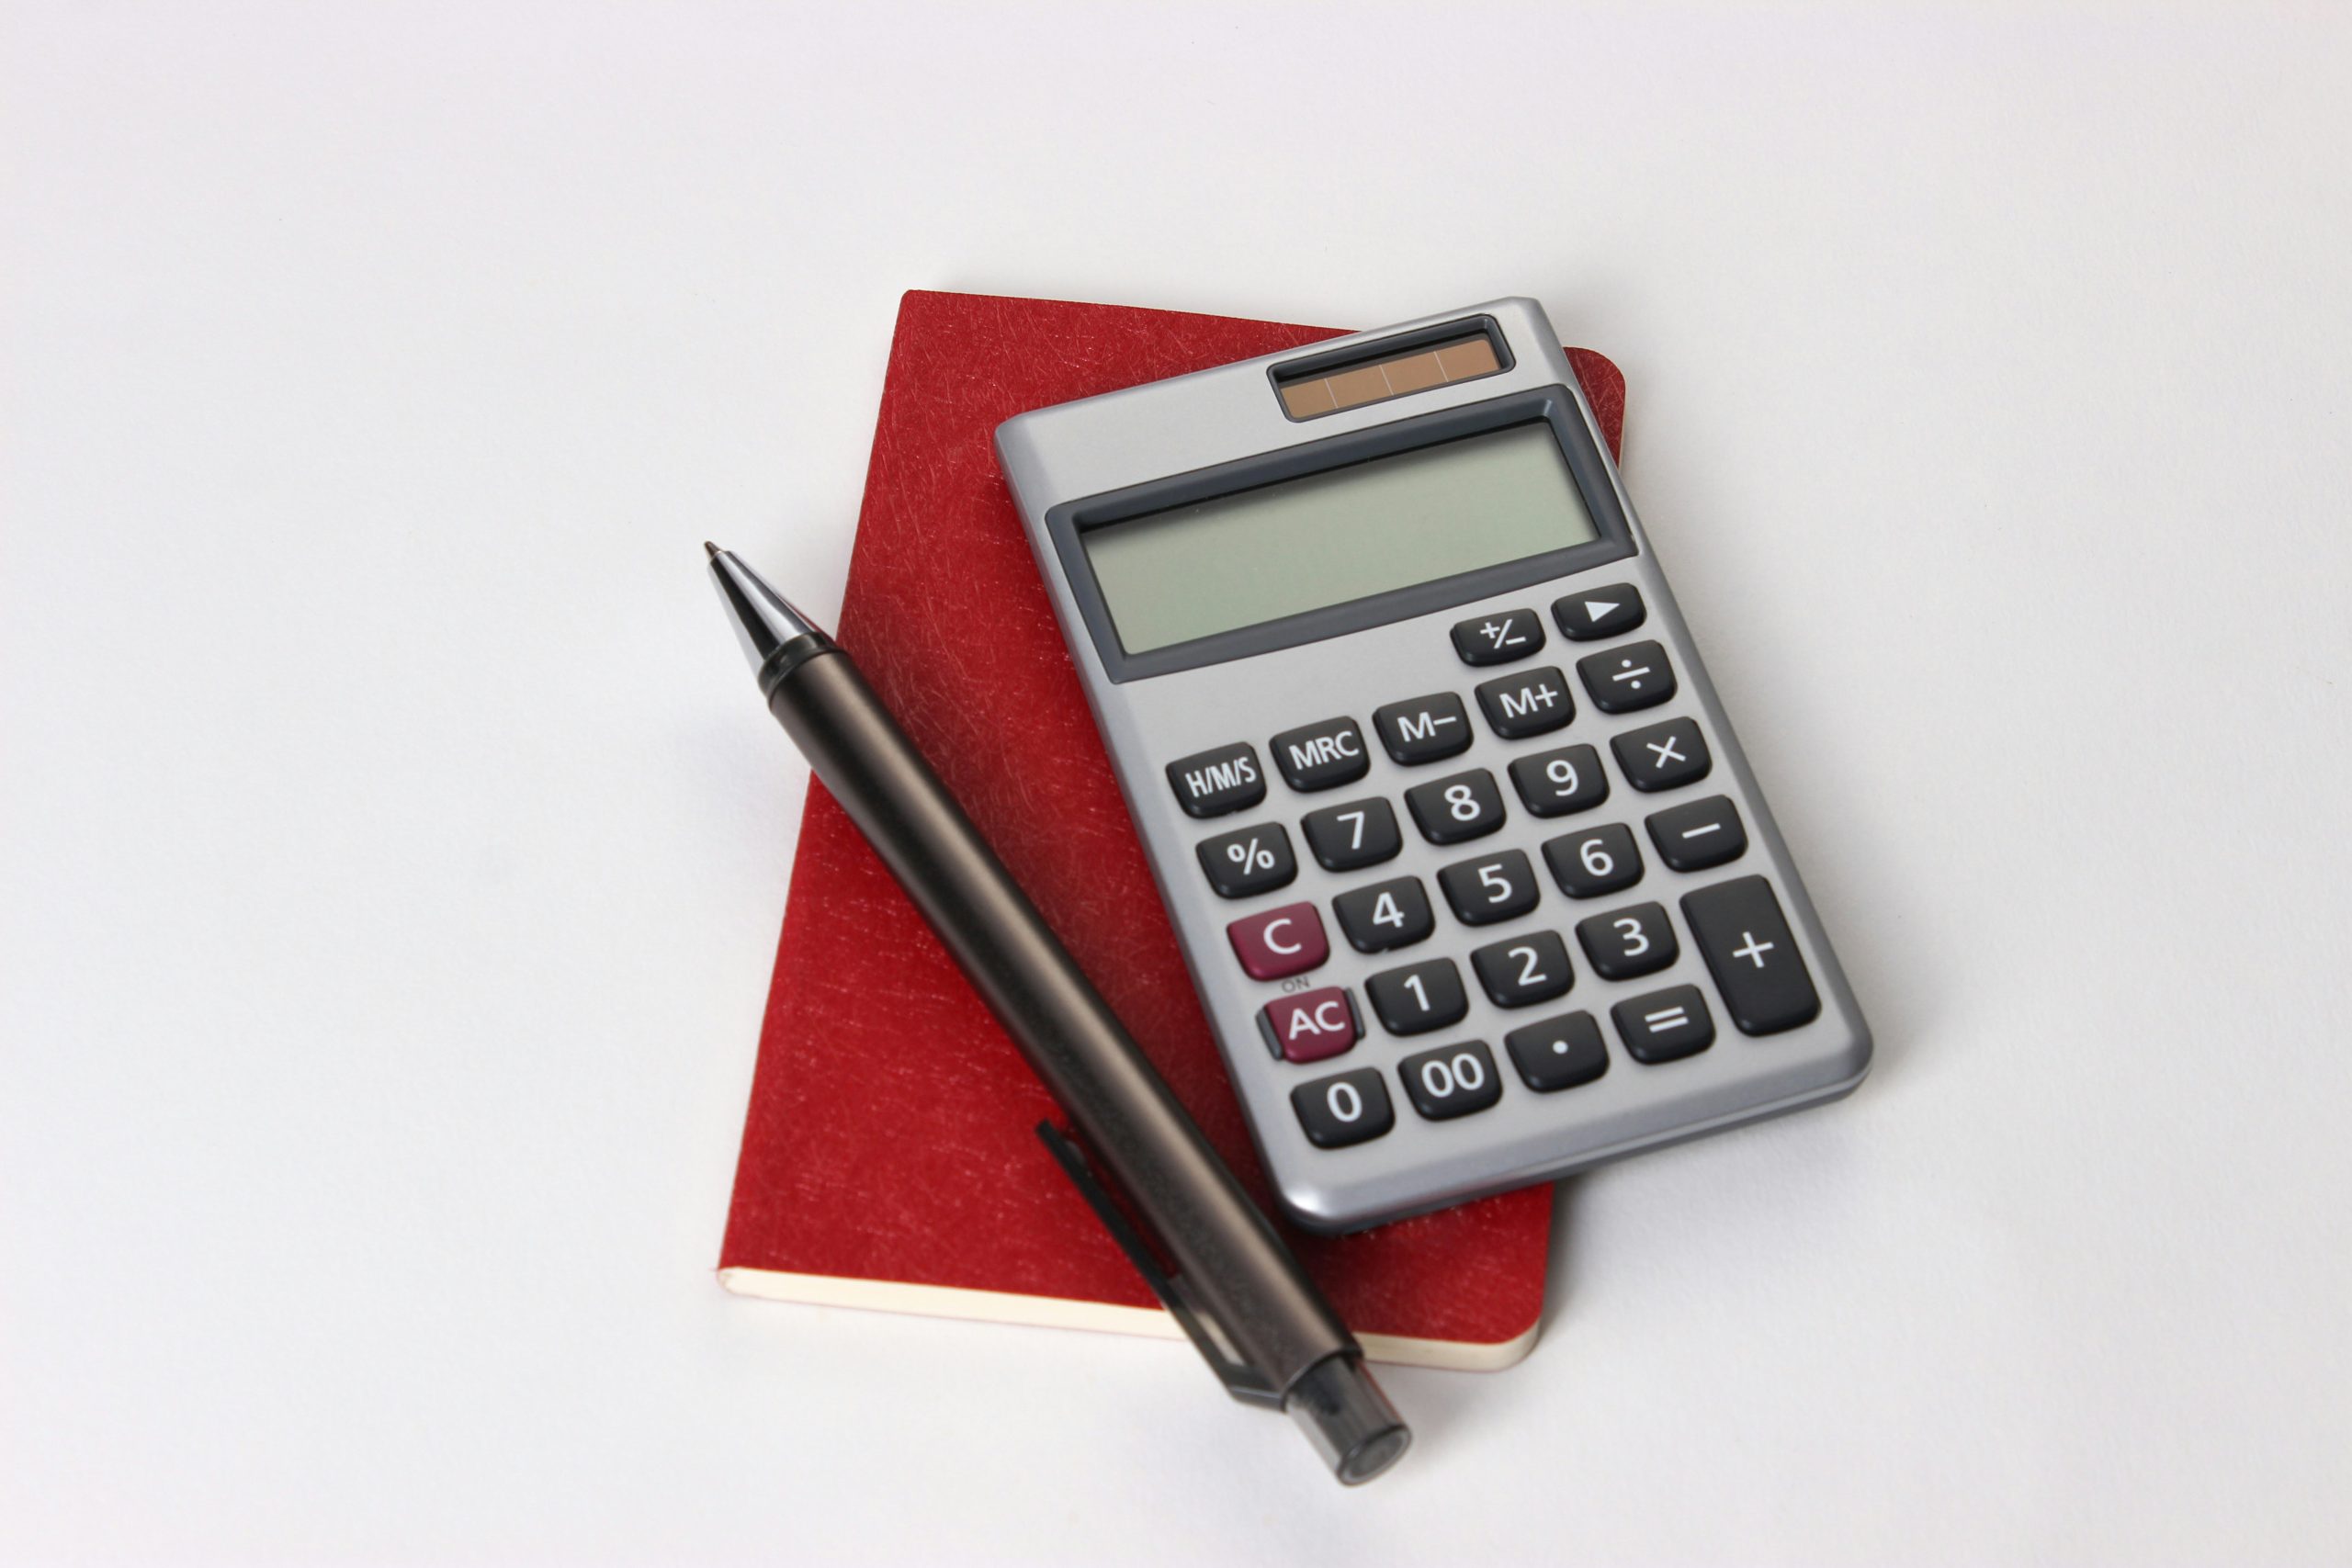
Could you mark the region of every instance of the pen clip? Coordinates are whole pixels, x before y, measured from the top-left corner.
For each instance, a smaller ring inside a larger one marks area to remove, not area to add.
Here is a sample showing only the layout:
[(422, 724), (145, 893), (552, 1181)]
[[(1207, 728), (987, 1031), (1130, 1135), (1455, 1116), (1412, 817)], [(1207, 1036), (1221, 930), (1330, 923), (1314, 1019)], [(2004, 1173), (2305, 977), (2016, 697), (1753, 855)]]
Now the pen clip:
[(1164, 1269), (1138, 1227), (1114, 1199), (1077, 1141), (1049, 1122), (1040, 1122), (1035, 1130), (1040, 1139), (1151, 1290), (1236, 1400), (1275, 1409), (1283, 1408), (1283, 1394), (1266, 1377), (1239, 1359), (1213, 1316), (1204, 1310), (1181, 1278)]

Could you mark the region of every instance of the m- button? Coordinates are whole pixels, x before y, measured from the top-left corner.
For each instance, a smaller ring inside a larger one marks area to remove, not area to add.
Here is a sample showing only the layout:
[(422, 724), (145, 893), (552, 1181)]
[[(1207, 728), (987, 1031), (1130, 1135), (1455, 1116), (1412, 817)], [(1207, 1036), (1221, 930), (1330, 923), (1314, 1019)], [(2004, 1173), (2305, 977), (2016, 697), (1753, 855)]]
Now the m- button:
[(1317, 905), (1303, 901), (1237, 920), (1227, 927), (1229, 940), (1244, 971), (1254, 979), (1279, 979), (1311, 969), (1327, 961), (1330, 950)]
[(1363, 778), (1369, 768), (1368, 752), (1361, 731), (1353, 719), (1342, 716), (1274, 735), (1269, 745), (1286, 782), (1295, 791), (1310, 792), (1332, 787)]
[(1458, 754), (1469, 748), (1473, 737), (1464, 704), (1457, 694), (1441, 693), (1382, 706), (1373, 716), (1383, 744), (1394, 761), (1402, 765), (1422, 764)]

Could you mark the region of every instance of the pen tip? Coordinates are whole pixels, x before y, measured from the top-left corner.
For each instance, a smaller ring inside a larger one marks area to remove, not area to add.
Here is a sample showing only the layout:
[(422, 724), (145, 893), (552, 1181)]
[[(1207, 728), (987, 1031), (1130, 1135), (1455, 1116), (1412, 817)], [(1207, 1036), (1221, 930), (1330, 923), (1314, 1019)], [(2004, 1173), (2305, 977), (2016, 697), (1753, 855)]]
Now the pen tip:
[(714, 559), (720, 552), (719, 547), (710, 541), (705, 540), (705, 546), (707, 557)]

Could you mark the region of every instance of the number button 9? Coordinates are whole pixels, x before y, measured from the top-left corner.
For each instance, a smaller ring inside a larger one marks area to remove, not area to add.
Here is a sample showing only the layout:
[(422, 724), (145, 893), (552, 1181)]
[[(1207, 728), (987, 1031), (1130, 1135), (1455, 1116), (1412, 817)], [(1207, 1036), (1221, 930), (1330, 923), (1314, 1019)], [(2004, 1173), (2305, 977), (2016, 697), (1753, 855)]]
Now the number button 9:
[(1510, 773), (1519, 795), (1531, 814), (1545, 818), (1584, 811), (1601, 803), (1609, 795), (1609, 786), (1594, 746), (1578, 744), (1518, 759), (1511, 763)]
[(1343, 1148), (1380, 1137), (1394, 1127), (1394, 1111), (1378, 1069), (1366, 1067), (1333, 1076), (1301, 1086), (1292, 1091), (1293, 1108), (1308, 1140), (1318, 1148)]

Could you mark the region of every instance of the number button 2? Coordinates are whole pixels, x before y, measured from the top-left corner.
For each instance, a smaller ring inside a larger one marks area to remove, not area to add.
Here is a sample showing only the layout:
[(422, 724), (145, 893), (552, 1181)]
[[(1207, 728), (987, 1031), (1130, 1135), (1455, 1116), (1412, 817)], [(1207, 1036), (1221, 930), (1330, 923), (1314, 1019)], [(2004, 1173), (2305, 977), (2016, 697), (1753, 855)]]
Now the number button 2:
[(1500, 1098), (1501, 1087), (1490, 1052), (1483, 1043), (1473, 1041), (1409, 1055), (1398, 1063), (1398, 1071), (1415, 1110), (1427, 1120), (1442, 1121), (1473, 1113), (1492, 1107)]
[(1394, 1111), (1378, 1068), (1365, 1067), (1319, 1079), (1293, 1089), (1291, 1098), (1295, 1113), (1308, 1140), (1317, 1147), (1329, 1149), (1361, 1144), (1384, 1135), (1394, 1126)]
[(1548, 1000), (1566, 993), (1573, 983), (1573, 974), (1565, 943), (1557, 932), (1545, 931), (1477, 948), (1470, 955), (1473, 968), (1488, 998), (1499, 1008), (1517, 1008)]
[(1564, 894), (1580, 899), (1604, 896), (1634, 885), (1643, 876), (1643, 864), (1630, 829), (1623, 824), (1609, 824), (1555, 838), (1542, 845), (1546, 863)]
[(1493, 774), (1481, 768), (1435, 780), (1407, 791), (1407, 805), (1424, 837), (1432, 843), (1451, 844), (1497, 831), (1504, 821), (1504, 807)]
[(1609, 980), (1622, 979), (1649, 974), (1671, 965), (1679, 956), (1679, 947), (1663, 907), (1654, 901), (1593, 917), (1578, 923), (1576, 933), (1597, 974)]
[(1402, 846), (1397, 821), (1388, 801), (1375, 797), (1322, 808), (1305, 816), (1301, 823), (1309, 849), (1318, 864), (1333, 872), (1351, 871), (1382, 863), (1396, 856)]

